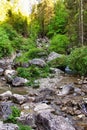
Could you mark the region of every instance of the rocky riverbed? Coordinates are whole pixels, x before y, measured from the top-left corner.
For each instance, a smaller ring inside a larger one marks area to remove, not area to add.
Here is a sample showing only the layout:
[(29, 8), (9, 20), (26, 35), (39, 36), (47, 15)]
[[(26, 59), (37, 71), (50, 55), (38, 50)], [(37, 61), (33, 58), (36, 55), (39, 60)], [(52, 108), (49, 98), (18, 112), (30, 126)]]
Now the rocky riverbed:
[[(34, 130), (81, 130), (86, 130), (87, 128), (87, 116), (86, 118), (87, 112), (87, 97), (86, 93), (87, 93), (86, 89), (87, 85), (86, 83), (86, 79), (84, 80), (84, 84), (81, 84), (81, 80), (79, 77), (75, 77), (65, 74), (61, 74), (59, 73), (52, 78), (48, 77), (49, 78), (40, 79), (40, 88), (38, 89), (29, 88), (25, 87), (12, 87), (9, 83), (8, 85), (2, 76), (1, 75), (0, 84), (0, 110), (0, 115), (2, 120), (3, 120), (8, 117), (9, 114), (11, 114), (10, 106), (14, 105), (14, 104), (18, 106), (20, 108), (21, 112), (21, 116), (19, 118), (18, 116), (18, 121), (31, 126)], [(18, 128), (14, 126), (14, 130), (15, 130)], [(11, 126), (10, 125), (9, 130), (11, 130)], [(6, 130), (6, 123), (5, 126), (3, 125), (4, 126)]]
[[(80, 77), (67, 74), (57, 68), (50, 68), (52, 72), (47, 78), (40, 78), (36, 80), (35, 79), (35, 83), (39, 83), (39, 88), (29, 87), (31, 86), (26, 86), (25, 83), (27, 83), (27, 79), (20, 77), (17, 76), (17, 71), (13, 68), (14, 64), (13, 59), (14, 61), (15, 56), (11, 59), (12, 58), (4, 59), (0, 60), (0, 121), (0, 130), (17, 130), (19, 129), (17, 125), (7, 123), (3, 123), (3, 121), (7, 119), (12, 112), (11, 110), (11, 106), (17, 106), (21, 111), (21, 116), (17, 118), (17, 122), (19, 122), (25, 125), (29, 125), (34, 130), (87, 130), (87, 78)], [(53, 51), (48, 57), (46, 62), (41, 59), (34, 59), (27, 64), (23, 67), (27, 67), (26, 65), (33, 64), (41, 67), (45, 66), (45, 64), (51, 60), (61, 56), (61, 55), (57, 54)]]

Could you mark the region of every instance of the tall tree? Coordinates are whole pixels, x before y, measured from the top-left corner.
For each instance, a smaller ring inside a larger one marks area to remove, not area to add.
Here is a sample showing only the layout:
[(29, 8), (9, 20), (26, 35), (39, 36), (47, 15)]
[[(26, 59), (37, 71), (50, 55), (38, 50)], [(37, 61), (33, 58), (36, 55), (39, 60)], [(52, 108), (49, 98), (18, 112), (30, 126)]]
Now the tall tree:
[(54, 14), (54, 4), (52, 0), (43, 0), (40, 2), (41, 3), (36, 6), (35, 7), (32, 13), (33, 13), (36, 20), (38, 20), (38, 22), (40, 26), (40, 33), (42, 37), (46, 34), (47, 30), (47, 27), (50, 21), (50, 20)]
[(56, 34), (60, 34), (58, 33), (62, 34), (65, 34), (66, 32), (66, 28), (65, 30), (68, 20), (68, 12), (65, 6), (63, 1), (59, 0), (55, 2), (54, 7), (54, 16), (51, 18), (49, 26), (48, 35), (49, 36), (55, 35)]
[(81, 37), (80, 35), (81, 39), (80, 37), (81, 41), (81, 42), (82, 47), (84, 42), (84, 38), (83, 25), (83, 0), (80, 0), (80, 21), (79, 19), (80, 24), (79, 22), (80, 28), (79, 26), (80, 30), (78, 31), (81, 31)]

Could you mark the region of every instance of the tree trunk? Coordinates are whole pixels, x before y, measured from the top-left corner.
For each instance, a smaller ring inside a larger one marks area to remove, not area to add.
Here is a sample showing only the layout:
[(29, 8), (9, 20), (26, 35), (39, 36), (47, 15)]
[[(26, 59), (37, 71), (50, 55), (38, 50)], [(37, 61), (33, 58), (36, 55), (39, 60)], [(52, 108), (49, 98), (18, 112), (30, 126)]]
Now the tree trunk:
[(80, 14), (81, 20), (81, 25), (80, 23), (81, 29), (81, 43), (82, 47), (84, 43), (84, 38), (83, 25), (83, 0), (80, 0), (80, 8), (81, 14), (80, 12), (81, 16)]

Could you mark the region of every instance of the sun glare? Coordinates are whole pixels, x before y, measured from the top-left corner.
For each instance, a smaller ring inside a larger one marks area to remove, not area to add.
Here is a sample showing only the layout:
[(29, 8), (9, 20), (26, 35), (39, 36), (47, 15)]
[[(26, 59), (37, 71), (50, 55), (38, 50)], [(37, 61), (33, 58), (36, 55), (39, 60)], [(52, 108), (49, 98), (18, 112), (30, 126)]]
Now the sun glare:
[(31, 12), (32, 11), (32, 7), (33, 5), (38, 3), (38, 1), (36, 0), (19, 0), (19, 1), (15, 9), (15, 11), (19, 11), (18, 10), (23, 14), (21, 15), (28, 16), (29, 16), (29, 15)]

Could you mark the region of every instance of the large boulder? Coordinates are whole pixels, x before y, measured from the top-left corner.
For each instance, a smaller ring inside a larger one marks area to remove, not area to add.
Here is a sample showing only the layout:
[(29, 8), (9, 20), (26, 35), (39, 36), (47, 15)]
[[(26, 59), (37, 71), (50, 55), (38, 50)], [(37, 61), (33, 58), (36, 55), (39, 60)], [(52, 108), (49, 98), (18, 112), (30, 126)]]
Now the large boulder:
[(51, 52), (48, 56), (47, 61), (49, 62), (57, 58), (60, 58), (62, 55), (55, 52)]
[(44, 60), (37, 58), (31, 60), (30, 59), (29, 64), (34, 65), (36, 65), (42, 67), (46, 66), (46, 64)]
[(71, 125), (69, 121), (67, 121), (64, 117), (60, 116), (57, 116), (52, 114), (48, 112), (41, 112), (43, 113), (38, 113), (40, 114), (36, 115), (36, 124), (38, 128), (38, 130), (75, 130), (75, 128)]
[(20, 77), (15, 77), (12, 81), (12, 85), (16, 87), (19, 86), (23, 86), (26, 82), (27, 84), (28, 80), (24, 78)]
[(0, 123), (0, 130), (18, 130), (20, 128), (15, 124), (10, 123), (6, 123), (4, 124), (1, 120)]

